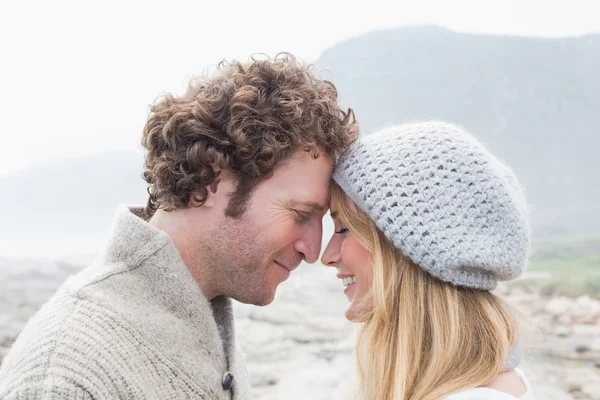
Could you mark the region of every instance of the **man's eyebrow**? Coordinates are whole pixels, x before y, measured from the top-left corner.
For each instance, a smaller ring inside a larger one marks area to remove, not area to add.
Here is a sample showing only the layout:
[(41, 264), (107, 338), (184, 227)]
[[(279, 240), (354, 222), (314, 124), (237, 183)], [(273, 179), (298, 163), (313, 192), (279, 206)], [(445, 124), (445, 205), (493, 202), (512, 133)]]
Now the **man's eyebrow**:
[(325, 213), (327, 210), (329, 208), (317, 202), (311, 201), (291, 201), (292, 205), (303, 205), (313, 209), (319, 212)]

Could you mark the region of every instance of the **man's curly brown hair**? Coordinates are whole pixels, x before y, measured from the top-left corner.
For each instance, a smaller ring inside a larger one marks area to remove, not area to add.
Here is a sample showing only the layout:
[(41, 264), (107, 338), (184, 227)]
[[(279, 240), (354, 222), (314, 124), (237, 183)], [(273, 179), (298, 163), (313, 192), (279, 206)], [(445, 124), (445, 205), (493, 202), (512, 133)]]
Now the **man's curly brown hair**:
[(218, 177), (218, 168), (232, 173), (237, 178), (237, 187), (228, 204), (226, 215), (236, 218), (243, 214), (249, 196), (258, 183), (271, 177), (276, 166), (299, 150), (311, 152), (316, 159), (322, 150), (334, 159), (358, 137), (358, 127), (351, 109), (344, 113), (337, 104), (337, 90), (331, 82), (316, 78), (309, 67), (301, 66), (293, 56), (283, 53), (272, 59), (260, 60), (254, 59), (245, 64), (235, 61), (228, 63), (222, 62), (213, 77), (197, 79), (191, 82), (185, 94), (179, 97), (168, 94), (153, 106), (143, 133), (142, 144), (146, 151), (143, 177), (148, 184), (149, 198), (146, 211), (150, 216), (158, 209), (171, 210), (202, 205), (208, 196), (208, 187)]

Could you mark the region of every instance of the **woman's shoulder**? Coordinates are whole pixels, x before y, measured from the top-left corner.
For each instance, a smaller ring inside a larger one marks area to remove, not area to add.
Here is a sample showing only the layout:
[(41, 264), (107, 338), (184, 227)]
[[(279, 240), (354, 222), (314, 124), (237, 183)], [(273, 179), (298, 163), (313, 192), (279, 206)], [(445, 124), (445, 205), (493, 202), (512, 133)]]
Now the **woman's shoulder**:
[(535, 400), (531, 387), (523, 372), (516, 368), (514, 369), (523, 382), (526, 388), (526, 393), (519, 397), (516, 397), (491, 388), (482, 388), (482, 387), (470, 389), (453, 394), (444, 398), (443, 400)]
[(446, 397), (442, 400), (513, 400), (518, 399), (513, 396), (507, 394), (493, 389), (485, 388), (475, 388), (459, 392)]

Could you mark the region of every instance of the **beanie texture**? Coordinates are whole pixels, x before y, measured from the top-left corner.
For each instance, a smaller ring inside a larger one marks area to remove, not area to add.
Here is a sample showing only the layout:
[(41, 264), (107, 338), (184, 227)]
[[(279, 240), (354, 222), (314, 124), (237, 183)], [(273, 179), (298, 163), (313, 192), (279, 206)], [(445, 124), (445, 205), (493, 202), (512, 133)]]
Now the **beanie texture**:
[(347, 154), (339, 159), (333, 178), (345, 192), (375, 223), (400, 251), (427, 272), (439, 279), (460, 286), (489, 290), (494, 289), (498, 280), (509, 280), (524, 272), (529, 254), (531, 232), (525, 196), (513, 172), (483, 147), (481, 143), (459, 126), (443, 122), (426, 122), (392, 126), (358, 140)]

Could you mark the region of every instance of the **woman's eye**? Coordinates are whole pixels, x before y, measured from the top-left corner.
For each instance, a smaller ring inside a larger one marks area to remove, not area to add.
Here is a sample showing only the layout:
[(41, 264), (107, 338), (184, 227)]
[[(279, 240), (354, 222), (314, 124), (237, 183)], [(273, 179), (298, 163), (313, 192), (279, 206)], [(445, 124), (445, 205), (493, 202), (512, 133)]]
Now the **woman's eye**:
[(335, 231), (336, 234), (344, 234), (349, 231), (348, 230), (347, 228), (346, 228), (342, 228), (338, 231)]

